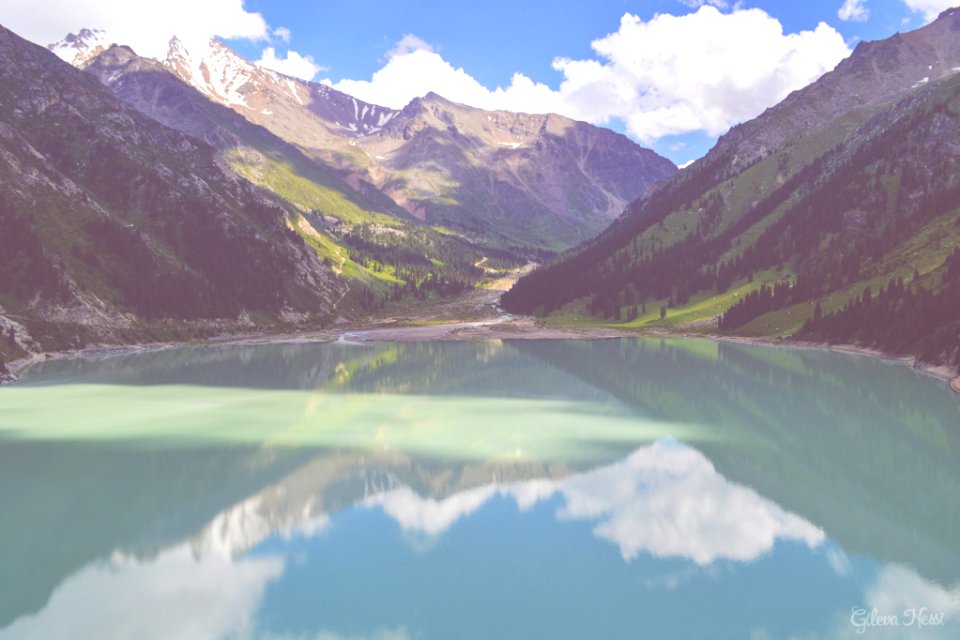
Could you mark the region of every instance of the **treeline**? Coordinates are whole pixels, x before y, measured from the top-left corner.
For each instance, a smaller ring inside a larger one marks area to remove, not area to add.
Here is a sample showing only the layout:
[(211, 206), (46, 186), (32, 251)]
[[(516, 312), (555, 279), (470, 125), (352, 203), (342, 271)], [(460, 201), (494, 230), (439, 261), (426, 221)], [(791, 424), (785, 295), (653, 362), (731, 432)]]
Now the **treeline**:
[(764, 314), (807, 300), (804, 290), (789, 281), (781, 281), (772, 285), (763, 284), (760, 288), (747, 293), (744, 298), (732, 306), (719, 317), (718, 328), (722, 330), (732, 330), (743, 326)]
[(433, 230), (411, 226), (402, 229), (386, 228), (378, 225), (360, 224), (341, 235), (342, 239), (350, 250), (351, 259), (374, 271), (382, 270), (386, 266), (392, 267), (395, 276), (406, 284), (395, 289), (394, 296), (413, 295), (423, 298), (431, 294), (452, 295), (473, 287), (486, 277), (485, 271), (477, 265), (487, 257), (486, 264), (492, 268), (512, 268), (520, 265), (523, 261), (509, 252), (477, 247), (455, 236), (444, 235)]
[[(793, 285), (771, 285), (747, 296), (721, 317), (722, 329), (732, 330), (769, 311), (824, 296), (875, 274), (882, 259), (933, 221), (956, 210), (960, 201), (960, 163), (952, 150), (960, 141), (960, 130), (955, 113), (960, 103), (960, 82), (951, 81), (918, 101), (908, 101), (867, 125), (868, 132), (826, 151), (785, 180), (724, 229), (718, 225), (727, 204), (714, 188), (728, 174), (717, 167), (736, 164), (721, 153), (712, 153), (687, 176), (685, 171), (654, 195), (631, 206), (621, 218), (595, 240), (526, 277), (502, 298), (505, 308), (514, 312), (546, 314), (573, 300), (589, 296), (591, 311), (608, 318), (629, 317), (634, 306), (664, 300), (667, 307), (685, 304), (695, 293), (722, 294), (736, 281), (749, 280), (762, 271), (784, 269), (793, 274)], [(671, 213), (686, 210), (700, 211), (684, 238), (667, 248), (639, 235), (663, 223)], [(760, 234), (745, 247), (746, 232), (764, 220), (771, 220)]]
[(955, 250), (946, 263), (948, 268), (938, 291), (915, 282), (905, 286), (903, 279), (892, 280), (875, 293), (867, 287), (859, 297), (850, 301), (840, 310), (827, 314), (817, 314), (803, 325), (796, 337), (806, 340), (834, 343), (849, 343), (878, 349), (895, 354), (912, 354), (927, 362), (947, 364), (960, 368), (960, 250)]

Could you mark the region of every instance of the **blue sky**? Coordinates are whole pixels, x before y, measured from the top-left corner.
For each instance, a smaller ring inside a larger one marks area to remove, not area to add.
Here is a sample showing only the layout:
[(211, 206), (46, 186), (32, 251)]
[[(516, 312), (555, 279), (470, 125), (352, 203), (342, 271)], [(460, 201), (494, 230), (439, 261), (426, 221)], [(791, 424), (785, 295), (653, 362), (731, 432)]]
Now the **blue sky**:
[[(288, 48), (310, 56), (324, 68), (316, 77), (337, 83), (348, 78), (367, 80), (386, 63), (389, 51), (408, 33), (417, 36), (453, 66), (464, 70), (487, 88), (506, 87), (517, 72), (556, 90), (565, 76), (551, 65), (556, 58), (591, 59), (598, 57), (590, 43), (617, 31), (622, 16), (628, 12), (647, 22), (657, 13), (680, 15), (696, 12), (698, 3), (675, 0), (559, 0), (545, 1), (489, 0), (485, 2), (463, 2), (366, 0), (362, 2), (325, 3), (265, 0), (247, 0), (245, 8), (261, 13), (271, 25), (284, 25), (291, 29), (290, 43), (277, 43), (276, 50), (282, 58)], [(926, 23), (924, 14), (900, 0), (868, 0), (862, 4), (870, 14), (859, 20), (841, 20), (837, 14), (844, 0), (741, 2), (738, 8), (760, 8), (779, 22), (786, 34), (813, 30), (823, 21), (835, 29), (851, 49), (860, 40), (882, 39), (898, 31), (912, 30)], [(640, 140), (680, 164), (704, 154), (716, 140), (716, 133), (696, 130)], [(259, 43), (236, 41), (230, 43), (252, 60), (259, 57)], [(600, 123), (621, 132), (629, 132), (622, 119), (612, 118)], [(720, 11), (729, 13), (735, 9), (730, 2)]]
[[(445, 2), (438, 0), (365, 0), (361, 2), (312, 2), (308, 0), (246, 0), (244, 7), (262, 14), (271, 25), (285, 25), (292, 30), (290, 48), (313, 56), (318, 63), (330, 68), (324, 76), (337, 80), (369, 77), (382, 66), (385, 54), (406, 34), (413, 34), (434, 45), (447, 61), (466, 70), (485, 85), (493, 87), (508, 83), (516, 70), (553, 85), (561, 78), (550, 66), (555, 57), (585, 58), (593, 55), (589, 43), (616, 30), (621, 16), (629, 12), (647, 20), (657, 13), (683, 14), (695, 10), (679, 0), (490, 0), (479, 2)], [(865, 22), (841, 21), (836, 14), (843, 0), (783, 0), (742, 3), (747, 7), (759, 7), (778, 19), (786, 32), (814, 29), (821, 20), (835, 27), (847, 41), (879, 39), (923, 25), (923, 14), (913, 12), (900, 0), (868, 0), (870, 18)], [(259, 43), (231, 41), (237, 49), (252, 59), (259, 57)]]
[(431, 90), (455, 101), (483, 108), (561, 114), (618, 130), (681, 164), (704, 154), (728, 127), (751, 118), (834, 67), (861, 40), (875, 40), (922, 26), (955, 0), (491, 0), (476, 2), (428, 0), (369, 0), (345, 2), (305, 0), (34, 0), (2, 0), (0, 22), (39, 44), (48, 44), (84, 27), (104, 28), (114, 41), (132, 46), (139, 54), (162, 59), (171, 34), (202, 47), (212, 35), (223, 39), (246, 58), (288, 74), (327, 83), (367, 101), (395, 108)]

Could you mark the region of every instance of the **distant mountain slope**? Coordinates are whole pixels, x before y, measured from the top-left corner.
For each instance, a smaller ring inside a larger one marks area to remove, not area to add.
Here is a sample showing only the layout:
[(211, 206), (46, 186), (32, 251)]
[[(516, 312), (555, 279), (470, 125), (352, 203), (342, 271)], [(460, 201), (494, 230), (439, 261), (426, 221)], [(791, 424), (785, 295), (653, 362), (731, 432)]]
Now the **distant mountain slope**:
[[(752, 335), (788, 335), (799, 331), (804, 322), (836, 311), (900, 277), (913, 289), (936, 293), (953, 287), (947, 258), (960, 242), (960, 153), (960, 10), (949, 10), (927, 27), (879, 42), (862, 44), (832, 72), (722, 137), (713, 150), (651, 196), (633, 203), (622, 218), (596, 239), (525, 278), (502, 299), (506, 308), (520, 312), (577, 314), (584, 312), (634, 326), (657, 326), (726, 331)], [(957, 352), (957, 338), (947, 305), (930, 310), (939, 339), (920, 348), (921, 335), (898, 343), (895, 348), (950, 362)], [(894, 348), (891, 343), (871, 338), (871, 345)]]
[(259, 167), (265, 171), (280, 164), (297, 176), (328, 190), (330, 198), (337, 201), (337, 206), (331, 206), (329, 214), (350, 219), (389, 222), (392, 218), (411, 219), (407, 213), (390, 200), (375, 193), (373, 199), (363, 195), (344, 182), (327, 166), (309, 159), (295, 147), (229, 109), (211, 100), (176, 76), (166, 67), (155, 61), (140, 57), (127, 47), (112, 45), (83, 64), (83, 68), (94, 75), (120, 98), (161, 123), (203, 140), (225, 153), (227, 162), (238, 162)]
[(300, 238), (286, 226), (287, 206), (236, 176), (223, 165), (211, 146), (164, 126), (119, 100), (93, 77), (79, 71), (0, 26), (0, 182), (5, 186), (0, 197), (0, 312), (19, 321), (45, 349), (77, 344), (91, 338), (119, 340), (143, 329), (143, 322), (225, 319), (235, 322), (242, 316), (259, 313), (264, 320), (302, 313), (318, 318), (330, 315), (345, 287)]
[(377, 162), (367, 170), (386, 193), (420, 217), (466, 231), (479, 237), (495, 239), (498, 243), (562, 248), (593, 236), (623, 211), (623, 206), (658, 181), (672, 176), (677, 168), (667, 160), (612, 131), (553, 115), (536, 115), (486, 111), (456, 104), (432, 93), (409, 104), (376, 135), (359, 139), (356, 144)]
[[(254, 65), (214, 39), (203, 51), (190, 51), (175, 37), (163, 64), (209, 98), (228, 107), (331, 166), (356, 189), (369, 196), (378, 189), (411, 214), (431, 225), (442, 224), (492, 247), (554, 250), (569, 247), (596, 234), (621, 212), (624, 205), (677, 171), (673, 163), (609, 130), (559, 117), (484, 111), (458, 105), (431, 94), (398, 111), (363, 102), (324, 85), (297, 80)], [(70, 36), (51, 48), (72, 61), (92, 58), (82, 51), (84, 37)], [(85, 38), (98, 47), (103, 36)]]
[(357, 307), (367, 311), (398, 291), (415, 292), (460, 290), (475, 283), (486, 274), (474, 265), (484, 258), (511, 258), (485, 251), (451, 234), (433, 229), (414, 218), (375, 188), (361, 194), (320, 161), (306, 157), (299, 149), (230, 109), (211, 100), (158, 62), (136, 56), (129, 48), (113, 45), (83, 66), (124, 101), (162, 123), (209, 142), (216, 147), (223, 161), (244, 177), (292, 203), (298, 212), (288, 218), (289, 227), (303, 237), (319, 256), (336, 267), (339, 277), (350, 282), (350, 295), (341, 309)]

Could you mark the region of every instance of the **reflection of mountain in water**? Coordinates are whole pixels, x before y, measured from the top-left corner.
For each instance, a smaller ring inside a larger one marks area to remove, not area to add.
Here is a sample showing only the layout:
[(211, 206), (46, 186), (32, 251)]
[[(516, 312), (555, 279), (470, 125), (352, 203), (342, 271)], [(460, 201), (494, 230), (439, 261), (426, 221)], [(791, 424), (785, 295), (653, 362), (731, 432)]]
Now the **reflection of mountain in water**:
[(304, 462), (303, 452), (269, 452), (250, 449), (135, 449), (107, 444), (0, 442), (0, 513), (0, 544), (4, 550), (0, 559), (0, 629), (21, 614), (39, 608), (60, 581), (89, 562), (121, 552), (149, 558), (202, 526), (223, 507), (261, 490), (264, 485), (278, 480)]
[[(270, 436), (258, 442), (142, 447), (99, 442), (21, 442), (0, 438), (0, 482), (19, 491), (0, 496), (0, 543), (6, 548), (0, 573), (8, 577), (0, 591), (0, 628), (28, 611), (36, 611), (68, 574), (118, 551), (143, 561), (166, 556), (186, 542), (195, 558), (235, 559), (273, 534), (302, 535), (321, 530), (335, 513), (354, 505), (380, 505), (404, 527), (434, 536), (494, 495), (509, 495), (521, 506), (562, 495), (564, 517), (594, 520), (596, 535), (617, 545), (622, 554), (681, 555), (706, 564), (718, 558), (750, 559), (781, 537), (817, 544), (821, 530), (850, 552), (914, 566), (923, 575), (949, 587), (960, 578), (960, 553), (953, 539), (960, 528), (959, 403), (948, 391), (906, 368), (840, 354), (678, 340), (605, 340), (375, 345), (294, 344), (168, 350), (99, 360), (51, 361), (34, 370), (24, 388), (77, 381), (117, 385), (186, 384), (256, 390), (305, 389), (307, 400), (369, 397), (372, 403), (407, 398), (432, 406), (431, 400), (488, 399), (490, 408), (516, 400), (570, 400), (577, 433), (558, 432), (602, 453), (587, 460), (562, 454), (493, 459), (421, 455), (417, 444), (458, 434), (459, 418), (441, 414), (404, 415), (404, 436), (385, 449), (373, 438), (278, 446)], [(645, 523), (668, 520), (684, 496), (708, 496), (718, 511), (665, 538), (652, 537)], [(616, 406), (618, 414), (663, 425), (659, 433), (606, 430), (589, 406)], [(482, 450), (503, 451), (524, 428), (523, 419), (473, 434), (477, 439), (505, 439)], [(629, 453), (671, 431), (683, 435), (685, 425), (696, 425), (688, 446), (659, 444)], [(650, 486), (650, 481), (672, 464), (677, 475)], [(410, 403), (399, 403), (385, 417), (409, 412)], [(338, 427), (350, 431), (349, 413), (338, 417)]]
[(960, 579), (960, 552), (955, 535), (960, 529), (960, 466), (960, 402), (946, 387), (908, 368), (864, 357), (813, 350), (791, 350), (693, 340), (616, 340), (554, 343), (519, 341), (510, 344), (517, 350), (591, 382), (641, 412), (652, 412), (665, 419), (699, 423), (716, 434), (695, 443), (728, 479), (751, 486), (770, 499), (820, 525), (849, 551), (911, 564), (927, 576), (947, 586)]
[[(559, 495), (558, 520), (592, 522), (596, 538), (617, 546), (627, 562), (644, 553), (659, 558), (681, 558), (702, 566), (721, 560), (747, 563), (772, 550), (777, 541), (796, 541), (815, 548), (824, 541), (823, 531), (746, 488), (726, 481), (698, 451), (676, 442), (663, 442), (639, 448), (625, 459), (584, 472), (522, 465), (434, 466), (399, 455), (370, 458), (353, 454), (333, 453), (318, 457), (254, 495), (219, 513), (186, 544), (180, 543), (142, 558), (116, 553), (104, 562), (92, 563), (57, 587), (49, 603), (35, 616), (21, 619), (6, 632), (12, 637), (66, 637), (71, 633), (108, 638), (120, 620), (135, 637), (162, 637), (179, 629), (163, 619), (182, 621), (186, 598), (192, 602), (191, 626), (182, 628), (183, 635), (197, 636), (198, 628), (209, 632), (209, 637), (234, 636), (250, 632), (251, 618), (268, 584), (282, 577), (291, 559), (270, 549), (252, 554), (246, 553), (272, 535), (310, 537), (321, 534), (344, 508), (381, 509), (405, 531), (436, 538), (498, 496), (509, 497), (524, 511)], [(150, 601), (149, 615), (130, 617), (138, 601)], [(97, 602), (92, 611), (84, 602)]]

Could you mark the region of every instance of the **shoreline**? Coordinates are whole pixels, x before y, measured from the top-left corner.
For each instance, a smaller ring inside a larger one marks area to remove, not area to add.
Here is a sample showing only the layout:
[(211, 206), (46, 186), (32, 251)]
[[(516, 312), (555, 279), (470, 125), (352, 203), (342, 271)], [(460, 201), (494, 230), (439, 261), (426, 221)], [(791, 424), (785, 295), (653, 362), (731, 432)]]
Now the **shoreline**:
[(227, 335), (195, 340), (137, 344), (98, 345), (81, 349), (39, 353), (7, 363), (7, 368), (14, 379), (5, 382), (16, 382), (18, 373), (31, 365), (48, 360), (76, 357), (114, 356), (194, 346), (226, 346), (343, 341), (353, 343), (376, 342), (397, 342), (572, 339), (589, 340), (627, 337), (696, 338), (714, 341), (787, 348), (835, 351), (870, 357), (909, 366), (916, 371), (944, 381), (956, 393), (960, 394), (960, 373), (946, 366), (921, 363), (911, 356), (901, 356), (855, 345), (819, 343), (793, 340), (681, 332), (622, 330), (601, 327), (567, 328), (537, 326), (531, 317), (501, 316), (495, 319), (470, 322), (453, 322), (433, 324), (406, 324), (395, 322), (273, 334), (258, 332)]

